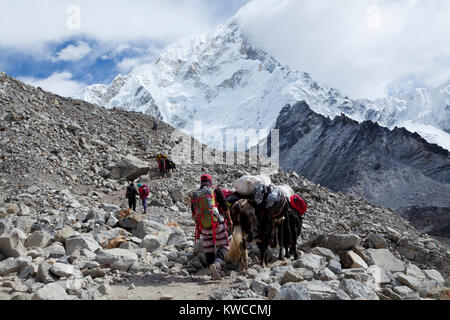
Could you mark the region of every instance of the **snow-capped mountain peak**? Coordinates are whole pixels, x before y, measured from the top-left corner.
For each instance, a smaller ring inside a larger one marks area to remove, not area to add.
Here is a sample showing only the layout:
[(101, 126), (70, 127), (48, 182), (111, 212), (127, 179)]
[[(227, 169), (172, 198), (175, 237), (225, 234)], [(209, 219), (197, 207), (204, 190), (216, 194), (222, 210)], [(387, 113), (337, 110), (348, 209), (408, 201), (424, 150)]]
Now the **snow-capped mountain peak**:
[(234, 21), (230, 20), (211, 33), (169, 46), (154, 63), (140, 66), (127, 76), (118, 75), (109, 86), (95, 85), (85, 88), (78, 98), (110, 108), (115, 107), (147, 113), (157, 117), (174, 126), (192, 134), (195, 121), (202, 121), (205, 142), (220, 148), (220, 138), (215, 139), (222, 129), (272, 129), (283, 106), (302, 100), (306, 101), (313, 111), (332, 118), (342, 113), (358, 121), (371, 120), (390, 128), (403, 124), (422, 129), (433, 127), (435, 131), (426, 137), (430, 142), (440, 142), (443, 147), (450, 149), (450, 145), (443, 145), (441, 140), (450, 137), (449, 96), (449, 85), (432, 90), (418, 90), (400, 95), (374, 101), (366, 100), (352, 100), (338, 90), (316, 82), (308, 74), (292, 70), (282, 65), (269, 54), (256, 48), (248, 41), (242, 28)]

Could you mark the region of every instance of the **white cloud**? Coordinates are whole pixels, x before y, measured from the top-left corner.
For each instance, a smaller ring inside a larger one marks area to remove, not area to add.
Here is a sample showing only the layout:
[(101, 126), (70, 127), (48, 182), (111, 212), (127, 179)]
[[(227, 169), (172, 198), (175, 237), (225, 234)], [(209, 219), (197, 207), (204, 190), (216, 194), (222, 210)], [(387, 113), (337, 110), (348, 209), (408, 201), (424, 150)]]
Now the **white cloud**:
[(122, 73), (128, 73), (132, 71), (133, 69), (142, 64), (142, 59), (140, 58), (126, 58), (121, 61), (121, 62), (117, 64), (117, 69)]
[(89, 54), (92, 50), (88, 43), (87, 43), (83, 41), (79, 41), (76, 46), (72, 45), (72, 44), (63, 49), (59, 52), (57, 53), (56, 58), (51, 59), (54, 61), (69, 61), (74, 62), (79, 61)]
[(36, 87), (40, 87), (45, 90), (65, 97), (73, 97), (85, 87), (86, 87), (86, 84), (78, 81), (72, 80), (72, 74), (69, 72), (63, 72), (59, 73), (54, 73), (49, 77), (45, 79), (38, 79), (30, 77), (19, 77), (19, 80)]
[[(5, 30), (0, 35), (0, 46), (8, 46), (29, 48), (39, 43), (58, 40), (73, 36), (87, 36), (102, 41), (119, 43), (143, 39), (152, 39), (165, 42), (170, 42), (185, 37), (202, 33), (214, 27), (218, 23), (214, 14), (211, 10), (205, 10), (212, 5), (202, 0), (169, 0), (165, 1), (157, 0), (135, 0), (131, 1), (119, 0), (42, 0), (38, 1), (20, 0), (0, 1), (0, 11), (2, 15), (0, 22), (0, 30)], [(74, 5), (78, 6), (80, 10), (79, 28), (68, 27), (73, 23), (73, 13), (67, 11)]]
[(450, 79), (450, 1), (430, 0), (258, 0), (251, 2), (241, 9), (237, 15), (239, 21), (244, 27), (253, 43), (269, 52), (283, 64), (286, 64), (297, 70), (309, 72), (313, 78), (341, 90), (346, 94), (354, 98), (367, 97), (371, 98), (385, 96), (388, 87), (401, 87), (405, 78), (420, 79), (420, 86), (435, 87)]

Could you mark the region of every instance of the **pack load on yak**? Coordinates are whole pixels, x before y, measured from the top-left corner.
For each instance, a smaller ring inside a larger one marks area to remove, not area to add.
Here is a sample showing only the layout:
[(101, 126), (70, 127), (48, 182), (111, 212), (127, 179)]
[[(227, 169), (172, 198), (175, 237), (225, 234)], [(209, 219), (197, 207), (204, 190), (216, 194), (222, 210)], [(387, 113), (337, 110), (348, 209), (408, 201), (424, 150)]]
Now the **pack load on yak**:
[(258, 187), (262, 185), (268, 186), (272, 184), (271, 183), (270, 177), (262, 175), (257, 176), (253, 176), (245, 175), (247, 176), (243, 176), (236, 181), (233, 185), (233, 189), (235, 189), (237, 193), (243, 196), (249, 196), (253, 195)]
[(279, 186), (272, 185), (270, 179), (265, 176), (243, 176), (232, 185), (236, 192), (228, 195), (227, 202), (233, 201), (231, 208), (231, 214), (235, 228), (230, 251), (228, 255), (229, 261), (235, 263), (240, 260), (242, 269), (247, 269), (246, 249), (249, 243), (255, 240), (260, 252), (260, 261), (262, 266), (268, 266), (267, 251), (270, 244), (280, 247), (280, 259), (282, 255), (282, 249), (286, 249), (287, 257), (291, 252), (297, 260), (296, 243), (302, 229), (302, 219), (307, 209), (306, 203), (300, 196), (295, 194), (291, 187), (287, 185)]

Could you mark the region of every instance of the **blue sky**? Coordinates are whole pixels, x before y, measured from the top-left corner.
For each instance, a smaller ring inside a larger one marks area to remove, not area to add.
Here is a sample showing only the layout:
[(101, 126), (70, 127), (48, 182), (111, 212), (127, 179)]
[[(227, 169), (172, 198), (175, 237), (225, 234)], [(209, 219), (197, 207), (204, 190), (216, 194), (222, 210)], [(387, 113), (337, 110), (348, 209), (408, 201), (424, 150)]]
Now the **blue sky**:
[[(75, 0), (71, 1), (59, 0), (26, 1), (20, 0), (5, 0), (0, 3), (0, 10), (3, 14), (0, 24), (1, 30), (10, 30), (14, 24), (14, 34), (2, 33), (0, 37), (0, 69), (9, 75), (34, 85), (43, 87), (64, 95), (73, 95), (75, 91), (87, 85), (98, 83), (108, 84), (120, 73), (128, 73), (137, 65), (155, 60), (162, 49), (167, 45), (173, 42), (208, 32), (234, 15), (248, 0), (213, 0), (127, 1), (115, 0), (105, 1), (101, 0), (93, 1)], [(69, 29), (68, 23), (79, 23), (79, 29)], [(72, 11), (74, 4), (79, 11)]]
[(1, 0), (0, 8), (0, 70), (31, 84), (62, 95), (71, 96), (85, 86), (96, 83), (109, 84), (117, 74), (128, 74), (135, 66), (155, 60), (166, 45), (194, 36), (207, 33), (234, 16), (244, 29), (252, 44), (268, 52), (283, 64), (300, 71), (310, 73), (315, 80), (339, 89), (352, 98), (376, 98), (420, 87), (433, 88), (450, 80), (450, 1), (434, 0), (143, 0)]

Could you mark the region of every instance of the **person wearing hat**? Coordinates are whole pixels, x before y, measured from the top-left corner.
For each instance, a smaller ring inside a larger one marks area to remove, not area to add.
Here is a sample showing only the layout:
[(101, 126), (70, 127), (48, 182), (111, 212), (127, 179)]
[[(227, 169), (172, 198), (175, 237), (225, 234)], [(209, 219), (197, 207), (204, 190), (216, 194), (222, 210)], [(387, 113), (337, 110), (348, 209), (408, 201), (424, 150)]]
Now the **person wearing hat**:
[(142, 204), (144, 208), (144, 214), (148, 213), (147, 212), (147, 199), (149, 195), (149, 188), (147, 185), (140, 183), (138, 183), (138, 190), (140, 197), (142, 201)]
[(207, 174), (201, 176), (200, 183), (200, 188), (193, 195), (191, 205), (192, 216), (196, 223), (196, 231), (195, 240), (202, 239), (203, 248), (213, 279), (220, 280), (221, 278), (220, 274), (221, 266), (229, 249), (229, 242), (227, 230), (227, 223), (231, 231), (233, 226), (228, 205), (226, 200), (220, 188), (214, 187), (212, 177)]

